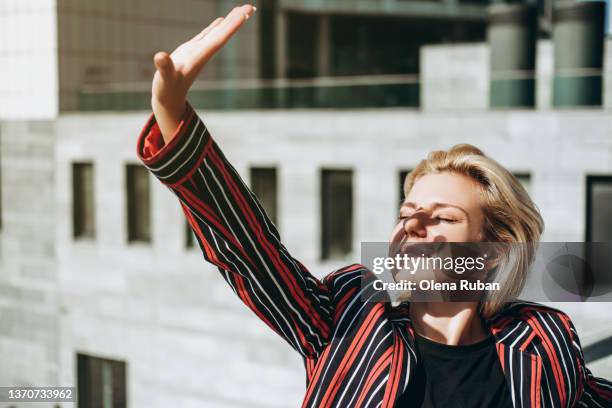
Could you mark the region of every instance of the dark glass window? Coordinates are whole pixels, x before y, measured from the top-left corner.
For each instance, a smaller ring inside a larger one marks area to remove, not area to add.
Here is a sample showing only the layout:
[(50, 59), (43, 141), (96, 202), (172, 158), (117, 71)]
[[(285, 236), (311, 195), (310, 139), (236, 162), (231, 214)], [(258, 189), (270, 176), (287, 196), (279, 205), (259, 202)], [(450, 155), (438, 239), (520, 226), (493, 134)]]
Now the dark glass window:
[(185, 244), (186, 248), (193, 248), (195, 243), (195, 236), (193, 231), (188, 221), (186, 219), (185, 222)]
[(409, 173), (410, 173), (411, 169), (403, 169), (398, 172), (398, 205), (402, 206), (401, 205), (401, 204), (405, 198), (404, 193), (404, 183), (405, 179)]
[(586, 234), (586, 240), (592, 242), (607, 242), (612, 241), (612, 176), (587, 176)]
[(124, 362), (90, 356), (83, 354), (77, 354), (78, 403), (78, 408), (124, 408), (127, 406), (126, 388), (126, 365)]
[(333, 170), (323, 169), (321, 172), (321, 215), (322, 248), (321, 253), (322, 259), (329, 259), (343, 256), (352, 252), (353, 228), (353, 197), (352, 174), (352, 170)]
[(93, 238), (95, 235), (95, 214), (94, 191), (94, 168), (93, 163), (87, 162), (76, 162), (72, 164), (72, 194), (73, 235), (76, 238)]
[(251, 189), (262, 205), (269, 217), (275, 225), (278, 225), (278, 203), (277, 180), (277, 170), (273, 167), (251, 167), (250, 171)]
[(520, 172), (516, 172), (518, 173), (514, 173), (514, 175), (519, 181), (530, 195), (531, 193), (531, 175), (528, 173)]
[(149, 171), (141, 165), (131, 164), (126, 165), (127, 211), (127, 219), (128, 241), (131, 242), (135, 241), (150, 242), (151, 238), (151, 221)]

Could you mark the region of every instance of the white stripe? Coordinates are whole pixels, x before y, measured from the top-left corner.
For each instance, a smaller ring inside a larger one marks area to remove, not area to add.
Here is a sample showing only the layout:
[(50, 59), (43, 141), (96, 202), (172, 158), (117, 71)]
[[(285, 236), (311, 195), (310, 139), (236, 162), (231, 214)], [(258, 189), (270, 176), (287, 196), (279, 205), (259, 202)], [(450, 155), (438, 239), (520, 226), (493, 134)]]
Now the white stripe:
[(513, 365), (513, 353), (514, 349), (509, 347), (508, 349), (509, 357), (509, 370), (511, 378), (510, 384), (511, 388), (511, 394), (513, 406), (515, 407), (517, 406), (515, 400), (515, 388), (513, 376), (514, 375), (514, 371), (512, 367)]
[[(566, 378), (570, 384), (570, 387), (567, 387), (571, 396), (571, 386), (572, 382), (570, 377), (566, 362), (559, 342), (557, 336), (555, 336), (550, 326), (546, 321), (545, 316), (540, 313), (541, 312), (536, 312), (542, 322), (548, 330), (548, 332), (556, 344), (557, 346), (558, 354), (560, 354), (564, 369)], [(568, 395), (567, 402), (569, 403), (571, 400)], [(558, 391), (561, 393), (561, 390)]]
[[(510, 366), (509, 370), (511, 379), (510, 384), (511, 382), (511, 392), (512, 396), (513, 406), (517, 407), (515, 400), (515, 392), (514, 371), (512, 367), (513, 363), (514, 355), (513, 355), (516, 345), (528, 331), (530, 327), (525, 327), (525, 330), (519, 335), (517, 337), (511, 344), (508, 348), (509, 352), (509, 358)], [(522, 383), (524, 382), (521, 377), (521, 393), (519, 396), (519, 401), (522, 401)], [(522, 357), (520, 360), (521, 366), (520, 375), (523, 376), (522, 365)]]
[[(389, 377), (389, 375), (386, 375), (381, 381), (379, 385), (375, 388), (370, 397), (365, 404), (365, 407), (368, 407), (370, 404), (373, 398), (380, 389), (382, 386), (386, 384)], [(380, 406), (382, 403), (382, 398), (381, 400), (377, 406)]]
[(511, 335), (514, 331), (520, 327), (523, 323), (522, 321), (519, 321), (516, 326), (501, 339), (497, 342), (500, 343), (502, 342)]
[[(340, 346), (348, 337), (345, 332), (343, 335), (339, 335), (338, 331), (342, 324), (345, 317), (348, 316), (347, 312), (351, 307), (361, 296), (355, 296), (347, 306), (337, 322), (332, 338), (340, 338), (340, 340), (334, 348), (334, 350), (328, 361), (327, 367), (320, 378), (319, 383), (326, 384), (325, 378), (331, 366), (329, 362), (333, 361), (334, 357), (339, 352)], [(361, 306), (356, 312), (351, 314), (352, 319), (347, 326), (347, 330), (354, 327), (353, 323), (360, 315), (362, 310), (367, 306), (368, 302), (361, 302)], [(319, 397), (321, 390), (320, 386), (312, 400), (312, 407), (317, 407), (316, 403)], [(369, 289), (367, 285), (361, 289), (359, 293), (361, 293)], [(373, 292), (369, 299), (370, 299), (377, 294)]]
[[(399, 332), (404, 341), (409, 352), (408, 355), (408, 362), (407, 369), (412, 367), (411, 366), (411, 358), (414, 358), (415, 362), (415, 367), (417, 363), (418, 363), (415, 351), (413, 349), (409, 341), (405, 336), (405, 330), (400, 330)], [(410, 375), (411, 375), (415, 374), (409, 371), (405, 377), (405, 380), (404, 385), (402, 389), (402, 392), (404, 392), (409, 383)]]
[[(546, 381), (546, 383), (550, 399), (551, 405), (549, 406), (554, 407), (554, 402), (552, 394), (552, 392), (548, 376), (547, 369), (546, 371), (543, 367), (542, 370), (544, 374), (544, 378)], [(543, 361), (544, 361), (542, 356), (537, 348), (535, 348), (535, 351), (542, 360)]]
[[(353, 396), (346, 405), (342, 405), (341, 403), (347, 393), (350, 386), (367, 357), (369, 356), (366, 366), (369, 367), (372, 360), (376, 354), (376, 352), (383, 343), (392, 333), (392, 331), (388, 331), (386, 335), (382, 337), (382, 338), (371, 353), (368, 353), (379, 331), (388, 323), (384, 320), (378, 327), (372, 336), (372, 338), (359, 361), (347, 383), (344, 385), (344, 390), (336, 404), (338, 406), (353, 406), (353, 400), (358, 394), (354, 392)], [(360, 390), (364, 379), (369, 372), (369, 370), (365, 370), (355, 389)]]
[[(278, 291), (285, 302), (285, 304), (304, 325), (306, 327), (310, 334), (317, 338), (320, 347), (323, 343), (320, 337), (312, 328), (310, 324), (312, 322), (306, 322), (301, 314), (288, 299), (287, 295), (278, 282), (275, 275), (271, 270), (267, 262), (265, 262), (259, 250), (259, 246), (256, 245), (248, 231), (243, 224), (241, 219), (236, 212), (234, 207), (227, 196), (222, 184), (221, 184), (212, 170), (205, 160), (203, 164), (208, 170), (210, 175), (217, 183), (228, 207), (234, 215), (237, 224), (239, 224), (255, 251), (258, 257), (265, 269), (271, 282), (277, 287)], [(208, 185), (201, 169), (197, 169), (199, 173), (208, 187)], [(211, 195), (217, 204), (220, 213), (222, 212), (214, 194)], [(276, 307), (276, 302), (271, 302), (279, 314), (283, 314)], [(269, 299), (268, 295), (259, 284), (259, 282), (257, 282), (265, 295)], [(296, 279), (301, 277), (301, 273), (299, 274), (294, 274)], [(230, 224), (226, 220), (227, 226), (231, 228)], [(212, 189), (208, 188), (210, 193)], [(236, 236), (236, 233), (231, 232)]]
[[(186, 141), (184, 141), (183, 145), (178, 152), (174, 152), (171, 158), (165, 163), (157, 167), (151, 166), (146, 166), (150, 169), (156, 172), (162, 170), (176, 160), (179, 155), (186, 149), (188, 145), (190, 145), (191, 140), (194, 136), (194, 135), (200, 124), (204, 124), (196, 117), (197, 122), (194, 128), (189, 136)], [(204, 127), (204, 132), (206, 132), (206, 127)]]
[[(204, 144), (205, 139), (202, 136), (198, 141), (195, 147), (184, 161), (177, 166), (175, 170), (171, 173), (163, 176), (159, 175), (156, 176), (160, 179), (165, 180), (170, 178), (180, 171), (184, 166), (185, 164), (189, 162), (194, 155), (198, 154), (204, 148), (200, 146)], [(173, 156), (170, 161), (174, 161), (178, 156), (178, 155)], [(162, 168), (167, 166), (169, 162), (168, 162), (161, 166)], [(187, 144), (185, 144), (181, 150), (186, 148)], [(194, 129), (194, 133), (197, 127), (197, 125)]]
[(597, 385), (604, 388), (608, 388), (608, 389), (612, 390), (612, 385), (608, 383), (604, 382), (601, 381), (601, 378), (595, 377), (593, 377)]
[[(282, 332), (284, 337), (290, 342), (291, 336), (283, 329), (283, 325), (277, 320), (277, 317), (270, 309), (260, 298), (255, 290), (251, 290), (250, 294), (257, 300), (259, 305), (266, 310), (272, 319), (276, 323), (276, 327)], [(239, 272), (240, 270), (233, 261), (230, 260), (220, 248), (218, 243), (213, 229), (209, 227), (213, 241), (218, 250), (217, 254), (223, 259), (223, 261), (234, 266), (236, 273), (246, 278), (249, 285), (253, 288), (251, 279)], [(250, 271), (249, 267), (243, 262), (242, 258), (235, 253), (229, 246), (227, 242), (223, 241), (228, 251), (233, 254), (239, 262), (243, 265), (246, 270)], [(291, 329), (291, 327), (283, 315), (282, 317), (285, 322), (290, 334), (293, 335), (295, 342), (295, 347), (301, 350), (301, 344), (298, 340), (295, 334)], [(236, 290), (231, 283), (231, 281), (226, 281), (230, 286)], [(271, 304), (274, 306), (273, 302), (268, 298)], [(266, 293), (261, 290), (265, 295)]]
[[(575, 390), (577, 386), (576, 382), (577, 376), (575, 368), (573, 363), (569, 364), (570, 368), (571, 367), (573, 375), (571, 378), (569, 375), (569, 371), (567, 372), (570, 382), (569, 393), (572, 394), (572, 390)], [(561, 330), (553, 318), (549, 314), (548, 316), (557, 329), (560, 335), (563, 340), (569, 340), (564, 335), (565, 331)], [(572, 347), (566, 342), (565, 342), (568, 355), (571, 357), (573, 355), (572, 351)], [(576, 397), (575, 395), (573, 399), (568, 397), (568, 404)], [(563, 359), (564, 365), (565, 368), (565, 359)]]
[[(305, 351), (291, 325), (286, 318), (286, 317), (277, 307), (276, 303), (271, 300), (267, 292), (263, 289), (258, 281), (252, 277), (255, 276), (248, 266), (242, 260), (241, 256), (236, 255), (236, 253), (231, 250), (230, 251), (244, 266), (244, 267), (249, 274), (251, 278), (245, 276), (252, 286), (252, 281), (253, 279), (269, 302), (270, 305), (278, 312), (278, 316), (286, 323), (286, 327), (290, 330), (290, 332), (293, 337), (295, 346), (305, 355)], [(276, 321), (278, 329), (285, 333), (278, 321), (275, 315), (255, 293), (254, 293), (260, 304), (267, 309), (271, 317)], [(219, 212), (223, 218), (227, 226), (230, 230), (232, 229), (224, 213), (220, 209), (220, 207), (214, 194), (210, 194), (218, 208)], [(204, 225), (209, 226), (202, 219), (197, 212), (196, 213), (192, 208), (191, 211)], [(210, 193), (210, 187), (207, 182), (202, 173), (201, 170), (198, 170)], [(291, 337), (287, 335), (287, 340), (291, 340)], [(190, 208), (189, 204), (185, 202), (186, 205)], [(238, 274), (241, 269), (237, 268)], [(231, 264), (235, 265), (234, 263), (228, 260)], [(210, 231), (215, 231), (209, 227)], [(223, 255), (222, 250), (219, 254)], [(233, 209), (230, 205), (230, 208), (233, 212)], [(236, 234), (232, 231), (234, 235)]]
[(597, 402), (589, 392), (585, 391), (584, 393), (590, 398), (591, 398), (591, 401), (599, 407), (601, 408), (605, 408)]

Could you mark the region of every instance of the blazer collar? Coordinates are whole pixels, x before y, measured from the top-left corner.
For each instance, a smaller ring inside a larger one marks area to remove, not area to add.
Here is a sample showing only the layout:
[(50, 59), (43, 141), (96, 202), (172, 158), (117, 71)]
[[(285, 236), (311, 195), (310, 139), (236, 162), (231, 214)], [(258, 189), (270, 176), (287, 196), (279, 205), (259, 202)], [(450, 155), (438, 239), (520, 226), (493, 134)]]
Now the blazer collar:
[[(533, 345), (537, 335), (527, 320), (522, 318), (520, 312), (524, 303), (517, 301), (507, 303), (495, 316), (485, 320), (487, 327), (496, 340), (496, 349), (501, 366), (508, 385), (514, 407), (538, 407), (540, 403), (540, 396), (542, 369), (542, 358), (535, 352)], [(414, 330), (409, 314), (409, 302), (403, 302), (396, 306), (387, 303), (388, 316), (396, 331), (393, 360), (389, 381), (385, 398), (392, 398), (391, 406), (407, 386), (418, 361), (414, 343)], [(398, 384), (397, 395), (393, 395), (391, 384)]]

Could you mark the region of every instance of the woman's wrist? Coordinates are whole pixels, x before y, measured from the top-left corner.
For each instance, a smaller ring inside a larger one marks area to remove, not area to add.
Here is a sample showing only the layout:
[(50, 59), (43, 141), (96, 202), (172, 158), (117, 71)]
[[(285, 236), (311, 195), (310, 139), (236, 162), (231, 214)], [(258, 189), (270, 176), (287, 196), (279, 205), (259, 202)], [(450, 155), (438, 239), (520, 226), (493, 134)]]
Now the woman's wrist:
[(174, 136), (187, 108), (186, 99), (179, 103), (173, 104), (163, 103), (159, 101), (153, 96), (151, 102), (152, 109), (166, 145), (168, 144)]

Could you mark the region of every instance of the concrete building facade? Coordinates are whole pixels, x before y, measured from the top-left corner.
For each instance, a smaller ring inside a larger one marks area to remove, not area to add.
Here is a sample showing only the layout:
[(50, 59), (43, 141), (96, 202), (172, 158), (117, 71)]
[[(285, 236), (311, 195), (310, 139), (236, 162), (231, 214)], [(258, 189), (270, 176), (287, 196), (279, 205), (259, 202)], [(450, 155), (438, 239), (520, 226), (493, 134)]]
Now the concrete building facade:
[[(125, 64), (111, 64), (110, 70), (82, 55), (98, 56), (108, 32), (84, 34), (83, 21), (109, 19), (118, 14), (93, 3), (58, 1), (36, 9), (46, 33), (54, 33), (54, 24), (74, 28), (43, 40), (29, 39), (21, 63), (28, 67), (34, 58), (57, 67), (58, 77), (28, 91), (9, 82), (2, 85), (21, 94), (2, 99), (0, 130), (1, 229), (0, 239), (0, 385), (79, 385), (82, 359), (99, 359), (111, 382), (124, 382), (123, 394), (129, 407), (296, 407), (303, 397), (305, 380), (301, 358), (241, 304), (213, 267), (204, 262), (198, 248), (188, 245), (184, 218), (176, 198), (152, 176), (147, 175), (148, 240), (129, 240), (129, 165), (139, 164), (135, 155), (136, 137), (150, 114), (149, 110), (79, 112), (79, 94), (83, 86), (94, 93), (100, 81), (115, 84), (125, 80), (137, 87), (151, 72), (146, 63), (157, 48), (171, 47), (170, 33), (181, 39), (196, 31), (198, 22), (184, 23), (185, 12), (164, 20), (141, 4), (131, 11), (134, 25), (158, 24), (165, 30), (157, 34), (164, 45), (143, 40), (147, 33), (126, 48), (139, 48), (138, 41), (147, 42), (142, 54), (129, 56), (130, 50), (106, 48), (102, 55), (125, 56)], [(420, 109), (405, 107), (370, 109), (286, 109), (198, 110), (225, 154), (250, 184), (251, 168), (276, 168), (277, 221), (284, 245), (319, 277), (358, 259), (360, 242), (388, 240), (398, 206), (400, 173), (414, 167), (430, 150), (445, 149), (457, 143), (472, 143), (519, 175), (527, 176), (530, 193), (541, 211), (546, 224), (545, 241), (584, 241), (593, 216), (610, 231), (610, 204), (598, 207), (595, 216), (587, 201), (593, 180), (612, 180), (612, 52), (609, 38), (605, 50), (603, 106), (554, 109), (550, 102), (554, 54), (549, 40), (537, 42), (537, 106), (532, 109), (489, 109), (489, 50), (487, 42), (423, 46), (419, 56)], [(322, 170), (350, 170), (352, 217), (351, 250), (342, 256), (321, 259)], [(612, 337), (609, 303), (556, 304), (571, 315), (585, 347)], [(235, 47), (251, 48), (251, 54), (230, 50), (209, 69), (220, 80), (233, 65), (232, 78), (261, 77), (257, 36), (247, 34), (237, 39)], [(75, 163), (90, 164), (93, 234), (75, 237)], [(280, 10), (321, 11), (329, 7), (348, 8), (347, 2), (312, 2), (282, 1)], [(389, 12), (384, 7), (412, 7), (399, 2), (358, 2), (362, 14)], [(612, 358), (608, 355), (588, 363), (594, 374), (612, 378)], [(34, 73), (10, 65), (23, 85)], [(612, 184), (603, 183), (598, 198), (612, 197)], [(0, 407), (56, 406), (52, 404), (12, 404), (0, 402)], [(199, 11), (209, 3), (193, 0), (185, 5)], [(122, 16), (111, 31), (116, 35), (127, 21)], [(330, 65), (319, 58), (318, 68), (324, 77)], [(165, 17), (174, 11), (167, 3), (159, 3)], [(81, 33), (83, 45), (66, 45)], [(13, 2), (11, 10), (22, 9), (23, 2)], [(72, 55), (70, 50), (83, 46), (86, 51)], [(464, 13), (475, 13), (483, 7), (475, 5)], [(104, 2), (112, 8), (123, 2)], [(83, 83), (88, 74), (97, 79)], [(33, 95), (40, 105), (29, 104)], [(125, 377), (114, 374), (118, 366)], [(227, 9), (227, 2), (214, 6)], [(99, 29), (93, 21), (88, 29)], [(2, 18), (10, 21), (4, 8)]]

